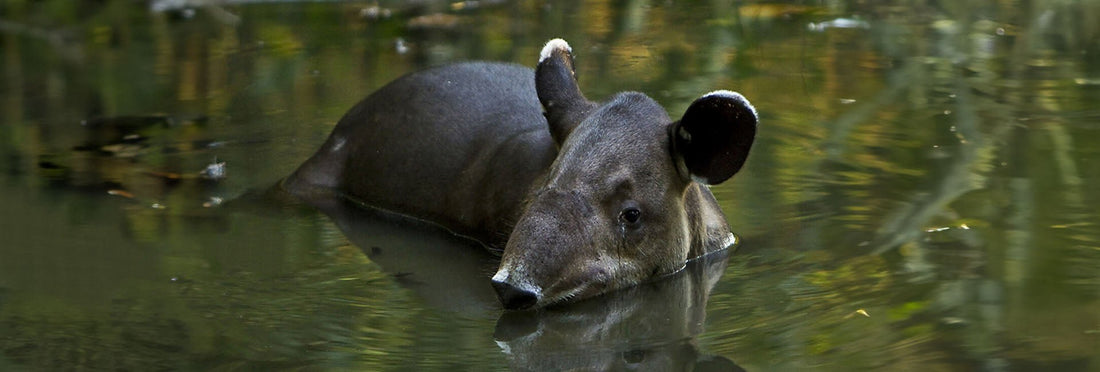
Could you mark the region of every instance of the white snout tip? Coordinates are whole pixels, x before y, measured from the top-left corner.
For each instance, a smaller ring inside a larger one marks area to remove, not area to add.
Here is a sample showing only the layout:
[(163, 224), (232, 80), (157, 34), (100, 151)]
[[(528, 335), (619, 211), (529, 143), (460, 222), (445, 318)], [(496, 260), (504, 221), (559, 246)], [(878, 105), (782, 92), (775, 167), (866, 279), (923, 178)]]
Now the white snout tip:
[[(522, 275), (513, 275), (519, 273), (511, 273), (508, 269), (502, 268), (490, 279), (495, 282), (507, 283), (518, 289), (526, 291), (535, 295), (536, 297), (541, 298), (541, 288), (527, 280), (526, 276)], [(518, 268), (522, 271), (522, 267)]]
[(543, 48), (540, 53), (539, 63), (541, 63), (552, 55), (555, 50), (560, 50), (571, 54), (572, 50), (569, 44), (564, 40), (560, 38), (556, 38), (547, 42)]
[(500, 269), (502, 270), (497, 271), (491, 280), (497, 282), (502, 282), (506, 281), (509, 275), (508, 270), (504, 269)]
[(737, 92), (726, 90), (715, 90), (704, 95), (700, 98), (715, 97), (719, 97), (733, 100), (739, 104), (744, 106), (748, 108), (752, 113), (754, 117), (758, 117), (757, 111), (751, 103), (741, 94)]

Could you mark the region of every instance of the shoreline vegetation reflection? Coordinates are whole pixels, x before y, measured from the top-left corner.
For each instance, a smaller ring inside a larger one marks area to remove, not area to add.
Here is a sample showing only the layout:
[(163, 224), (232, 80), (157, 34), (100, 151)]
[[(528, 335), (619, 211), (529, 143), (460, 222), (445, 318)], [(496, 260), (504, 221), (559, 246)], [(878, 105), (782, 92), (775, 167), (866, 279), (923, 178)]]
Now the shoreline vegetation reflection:
[[(0, 370), (220, 370), (224, 369), (529, 370), (655, 368), (665, 370), (1097, 370), (1100, 361), (1100, 229), (1095, 220), (1100, 169), (1100, 3), (1089, 1), (856, 2), (444, 1), (129, 1), (13, 0), (0, 4), (0, 327)], [(272, 188), (317, 148), (346, 109), (378, 87), (406, 73), (453, 61), (488, 60), (534, 65), (543, 42), (557, 36), (568, 39), (578, 55), (577, 76), (592, 100), (629, 89), (643, 92), (679, 113), (701, 92), (732, 88), (750, 97), (761, 115), (760, 133), (742, 175), (712, 190), (744, 243), (728, 256), (702, 260), (678, 276), (577, 304), (536, 313), (502, 313), (487, 280), (497, 259), (476, 244), (381, 213), (335, 204), (304, 205)]]

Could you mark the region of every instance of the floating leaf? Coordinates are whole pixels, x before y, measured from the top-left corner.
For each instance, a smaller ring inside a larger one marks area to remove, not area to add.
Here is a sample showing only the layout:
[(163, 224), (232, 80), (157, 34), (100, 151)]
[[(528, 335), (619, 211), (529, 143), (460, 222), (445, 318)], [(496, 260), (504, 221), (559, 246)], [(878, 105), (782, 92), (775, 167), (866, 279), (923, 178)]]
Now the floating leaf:
[(127, 191), (118, 189), (107, 190), (108, 195), (118, 196), (130, 199), (132, 199), (136, 197), (131, 193)]

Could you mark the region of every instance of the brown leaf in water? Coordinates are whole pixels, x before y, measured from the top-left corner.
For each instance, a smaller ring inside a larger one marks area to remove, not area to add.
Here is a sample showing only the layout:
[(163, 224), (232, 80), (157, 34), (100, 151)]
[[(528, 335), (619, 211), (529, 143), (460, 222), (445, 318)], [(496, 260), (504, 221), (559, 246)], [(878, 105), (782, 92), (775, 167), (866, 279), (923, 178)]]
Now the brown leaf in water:
[(118, 196), (130, 199), (134, 199), (135, 197), (133, 194), (127, 191), (118, 189), (112, 189), (107, 191), (108, 195)]
[(145, 174), (152, 176), (166, 179), (171, 180), (178, 180), (182, 178), (181, 174), (169, 172), (149, 171)]

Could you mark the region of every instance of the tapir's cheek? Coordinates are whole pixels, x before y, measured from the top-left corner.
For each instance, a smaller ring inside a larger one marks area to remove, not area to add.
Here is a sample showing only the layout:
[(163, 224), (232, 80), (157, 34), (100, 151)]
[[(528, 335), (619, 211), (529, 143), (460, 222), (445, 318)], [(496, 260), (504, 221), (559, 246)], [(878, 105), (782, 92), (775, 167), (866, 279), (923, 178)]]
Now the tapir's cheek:
[(596, 266), (588, 269), (585, 276), (593, 279), (593, 281), (602, 282), (610, 278), (610, 274), (606, 268), (598, 266)]

